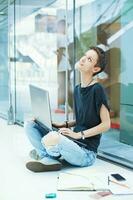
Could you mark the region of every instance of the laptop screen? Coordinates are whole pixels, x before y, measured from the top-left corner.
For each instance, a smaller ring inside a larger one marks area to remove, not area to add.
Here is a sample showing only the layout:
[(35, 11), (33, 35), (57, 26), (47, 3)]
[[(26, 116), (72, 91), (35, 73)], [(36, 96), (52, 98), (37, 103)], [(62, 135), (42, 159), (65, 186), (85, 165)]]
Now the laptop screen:
[(36, 120), (42, 124), (42, 125), (46, 126), (50, 129), (52, 129), (51, 112), (50, 108), (49, 93), (47, 90), (43, 89), (40, 88), (32, 85), (28, 86), (30, 87), (30, 93), (31, 101), (32, 113)]

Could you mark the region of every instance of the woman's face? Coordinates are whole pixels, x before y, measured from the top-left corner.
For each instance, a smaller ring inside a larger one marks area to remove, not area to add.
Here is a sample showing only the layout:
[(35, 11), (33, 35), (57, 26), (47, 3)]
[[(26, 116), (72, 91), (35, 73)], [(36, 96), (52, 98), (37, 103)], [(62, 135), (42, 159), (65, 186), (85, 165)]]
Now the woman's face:
[(81, 57), (80, 61), (79, 59), (78, 67), (77, 67), (80, 71), (84, 71), (87, 72), (92, 71), (95, 66), (96, 66), (98, 59), (98, 57), (97, 52), (92, 49), (91, 49), (87, 51), (83, 57)]

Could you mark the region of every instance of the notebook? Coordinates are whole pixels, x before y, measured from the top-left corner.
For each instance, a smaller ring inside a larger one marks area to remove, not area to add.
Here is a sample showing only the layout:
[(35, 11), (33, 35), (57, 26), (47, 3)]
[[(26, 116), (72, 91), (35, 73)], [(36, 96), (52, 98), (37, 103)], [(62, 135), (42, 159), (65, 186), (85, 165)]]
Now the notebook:
[(108, 190), (108, 188), (107, 183), (104, 183), (104, 182), (101, 175), (98, 176), (94, 174), (88, 177), (85, 176), (80, 174), (64, 173), (60, 173), (58, 178), (57, 189), (57, 190), (62, 191), (98, 191), (96, 190), (101, 191)]

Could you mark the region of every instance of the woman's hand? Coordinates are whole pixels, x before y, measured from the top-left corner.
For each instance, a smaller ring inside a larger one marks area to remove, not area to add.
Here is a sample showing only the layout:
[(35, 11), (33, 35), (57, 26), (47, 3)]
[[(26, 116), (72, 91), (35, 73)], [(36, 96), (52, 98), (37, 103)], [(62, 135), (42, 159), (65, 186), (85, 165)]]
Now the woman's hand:
[(80, 139), (81, 138), (80, 133), (73, 132), (71, 129), (67, 128), (61, 128), (58, 132), (63, 135), (65, 135), (72, 138), (76, 139)]

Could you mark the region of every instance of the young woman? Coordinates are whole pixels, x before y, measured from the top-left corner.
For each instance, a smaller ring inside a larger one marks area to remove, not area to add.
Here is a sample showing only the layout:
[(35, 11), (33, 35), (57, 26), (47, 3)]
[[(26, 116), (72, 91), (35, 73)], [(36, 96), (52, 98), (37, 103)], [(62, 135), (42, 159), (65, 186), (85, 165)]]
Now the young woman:
[[(25, 128), (28, 137), (31, 143), (35, 148), (34, 152), (40, 160), (36, 161), (31, 161), (26, 164), (26, 167), (30, 170), (36, 172), (57, 170), (61, 169), (61, 164), (59, 160), (60, 155), (65, 160), (72, 165), (77, 166), (83, 167), (92, 165), (95, 161), (98, 147), (100, 143), (101, 133), (107, 131), (110, 127), (110, 122), (109, 109), (107, 99), (104, 88), (93, 78), (95, 75), (103, 71), (106, 65), (106, 57), (105, 53), (101, 48), (97, 47), (91, 47), (79, 61), (76, 65), (76, 69), (80, 71), (81, 77), (81, 83), (75, 87), (74, 92), (74, 101), (75, 121), (65, 123), (61, 124), (53, 123), (53, 127), (58, 128), (58, 131), (49, 130), (48, 128), (44, 129), (37, 124), (36, 120), (26, 123)], [(74, 126), (73, 130), (70, 128)]]

